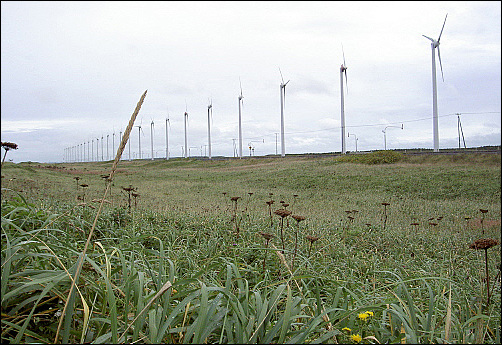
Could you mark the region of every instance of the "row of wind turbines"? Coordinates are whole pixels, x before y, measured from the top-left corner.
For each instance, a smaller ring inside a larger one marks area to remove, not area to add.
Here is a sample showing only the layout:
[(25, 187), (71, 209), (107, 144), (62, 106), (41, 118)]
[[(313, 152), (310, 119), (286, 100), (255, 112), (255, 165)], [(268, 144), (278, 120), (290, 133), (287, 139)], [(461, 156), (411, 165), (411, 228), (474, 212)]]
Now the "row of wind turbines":
[[(442, 79), (444, 83), (444, 78), (439, 48), (441, 36), (443, 32), (448, 14), (446, 14), (443, 25), (437, 40), (425, 35), (421, 35), (431, 41), (432, 59), (432, 78), (433, 100), (433, 152), (439, 152), (439, 141), (438, 118), (437, 95), (436, 64), (435, 51), (437, 47)], [(343, 62), (340, 67), (341, 116), (341, 153), (346, 155), (346, 148), (344, 96), (344, 74), (346, 91), (348, 94), (347, 77), (347, 67), (342, 44)], [(281, 78), (280, 90), (281, 128), (281, 157), (285, 157), (284, 113), (286, 89), (286, 85), (291, 81), (284, 82), (282, 72), (279, 67)], [(65, 161), (85, 161), (85, 143), (65, 148)], [(241, 81), (239, 77), (240, 93), (238, 97), (238, 157), (242, 159), (242, 120), (243, 94)], [(211, 150), (211, 123), (213, 107), (211, 99), (207, 107), (208, 113), (208, 158), (212, 159)], [(184, 114), (184, 145), (183, 156), (187, 159), (189, 151), (187, 135), (188, 113), (187, 105)], [(94, 160), (94, 139), (87, 142), (88, 150), (87, 160)], [(169, 160), (169, 116), (166, 120), (166, 155), (165, 159)], [(151, 130), (151, 159), (154, 160), (154, 151), (153, 147), (154, 137), (154, 121), (152, 120), (150, 124)], [(138, 128), (139, 139), (138, 141), (139, 149), (139, 159), (141, 159), (141, 143), (142, 125), (134, 126)], [(99, 137), (96, 140), (96, 160), (99, 160)], [(101, 160), (104, 160), (103, 153), (103, 136), (101, 136)], [(109, 135), (107, 135), (107, 159), (109, 159), (108, 150), (108, 141)], [(113, 151), (114, 153), (115, 133), (113, 133)], [(129, 142), (129, 160), (131, 160), (131, 151)], [(92, 157), (90, 150), (92, 142)], [(120, 139), (121, 141), (122, 132), (120, 132)]]

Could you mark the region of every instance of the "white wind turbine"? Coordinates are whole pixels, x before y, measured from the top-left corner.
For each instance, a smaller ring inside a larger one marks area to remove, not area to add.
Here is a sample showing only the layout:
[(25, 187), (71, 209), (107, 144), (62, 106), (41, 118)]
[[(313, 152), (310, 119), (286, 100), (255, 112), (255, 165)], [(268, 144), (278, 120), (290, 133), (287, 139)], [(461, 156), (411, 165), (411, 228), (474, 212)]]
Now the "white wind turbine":
[(184, 157), (185, 158), (187, 158), (188, 153), (187, 138), (187, 123), (188, 119), (187, 104), (186, 106), (186, 110), (184, 114), (184, 125), (185, 135), (184, 139), (185, 139)]
[(168, 131), (170, 127), (169, 114), (168, 112), (168, 117), (166, 119), (166, 160), (169, 160), (169, 143), (168, 138), (169, 140)]
[(152, 119), (150, 128), (151, 130), (151, 160), (154, 160), (153, 141), (154, 143), (154, 120)]
[[(140, 123), (140, 125), (135, 126), (138, 127), (139, 141), (139, 159), (141, 159), (141, 137), (142, 129), (141, 124), (142, 120)], [(144, 131), (143, 134), (144, 136)]]
[(242, 158), (242, 135), (241, 116), (241, 102), (243, 107), (243, 96), (241, 82), (239, 77), (239, 79), (241, 92), (238, 98), (239, 106), (239, 158)]
[(437, 97), (436, 67), (435, 58), (435, 48), (439, 49), (438, 50), (438, 55), (441, 71), (443, 81), (444, 83), (444, 79), (440, 54), (439, 43), (440, 45), (440, 39), (446, 22), (447, 14), (446, 14), (442, 29), (437, 40), (437, 41), (427, 36), (421, 35), (431, 41), (432, 57), (432, 72), (433, 94), (433, 138), (434, 152), (439, 152), (439, 143), (438, 120)]
[[(343, 75), (345, 72), (345, 82), (347, 86), (347, 67), (345, 61), (344, 53), (343, 49), (343, 45), (342, 44), (343, 63), (340, 67), (340, 79), (341, 101), (341, 127), (342, 149), (342, 154), (346, 154), (345, 133), (345, 121), (344, 102), (343, 81)], [(347, 93), (348, 91), (348, 85), (347, 87)]]
[(283, 111), (285, 103), (285, 89), (287, 84), (291, 80), (288, 80), (285, 84), (280, 67), (279, 69), (281, 76), (282, 83), (280, 85), (280, 91), (281, 111), (281, 156), (285, 158), (285, 145), (284, 126), (284, 115)]
[(212, 158), (211, 153), (211, 134), (210, 119), (212, 119), (212, 100), (211, 100), (209, 105), (208, 106), (208, 159), (210, 159)]

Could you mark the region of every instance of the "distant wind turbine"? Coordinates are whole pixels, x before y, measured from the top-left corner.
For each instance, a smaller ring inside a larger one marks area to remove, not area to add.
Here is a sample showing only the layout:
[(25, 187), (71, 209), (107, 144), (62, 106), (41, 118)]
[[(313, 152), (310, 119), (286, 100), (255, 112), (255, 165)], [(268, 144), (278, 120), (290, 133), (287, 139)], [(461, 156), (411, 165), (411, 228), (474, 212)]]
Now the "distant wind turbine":
[[(343, 45), (342, 44), (343, 63), (340, 67), (340, 78), (341, 100), (341, 127), (342, 149), (342, 154), (346, 154), (345, 132), (345, 121), (344, 102), (343, 81), (343, 75), (345, 72), (345, 82), (347, 86), (347, 67), (345, 62), (345, 58), (343, 49)], [(347, 93), (348, 91), (348, 85), (347, 87)]]
[(184, 157), (185, 158), (187, 158), (188, 153), (187, 138), (187, 123), (188, 119), (187, 104), (186, 106), (186, 110), (184, 114), (184, 120), (185, 140)]
[(152, 118), (151, 125), (151, 129), (150, 127), (151, 131), (151, 160), (154, 160), (153, 141), (154, 143), (154, 121)]
[[(141, 159), (141, 137), (142, 129), (141, 124), (142, 120), (140, 123), (140, 125), (135, 126), (138, 127), (139, 141), (139, 159)], [(143, 134), (144, 136), (144, 131)]]
[(288, 80), (285, 84), (280, 67), (279, 69), (281, 76), (282, 83), (280, 85), (280, 91), (281, 111), (281, 156), (285, 158), (285, 147), (284, 126), (284, 111), (283, 113), (285, 102), (285, 96), (286, 92), (285, 91), (287, 83), (291, 80)]
[(433, 136), (434, 152), (439, 152), (439, 143), (438, 120), (437, 95), (436, 69), (435, 54), (435, 48), (439, 49), (438, 50), (438, 55), (441, 71), (443, 81), (444, 83), (444, 78), (443, 73), (439, 47), (440, 41), (441, 36), (446, 22), (447, 14), (446, 14), (442, 29), (437, 40), (437, 41), (427, 36), (423, 35), (422, 36), (428, 39), (433, 43), (431, 43), (432, 55), (432, 73), (433, 95)]
[(168, 117), (166, 119), (166, 160), (169, 160), (169, 139), (168, 130), (170, 127), (169, 114), (168, 112)]
[(211, 159), (211, 134), (210, 119), (212, 119), (212, 100), (211, 100), (209, 105), (208, 106), (208, 159)]
[(238, 98), (239, 106), (239, 158), (242, 158), (242, 138), (241, 111), (241, 102), (243, 107), (243, 96), (241, 82), (239, 77), (239, 79), (241, 92)]

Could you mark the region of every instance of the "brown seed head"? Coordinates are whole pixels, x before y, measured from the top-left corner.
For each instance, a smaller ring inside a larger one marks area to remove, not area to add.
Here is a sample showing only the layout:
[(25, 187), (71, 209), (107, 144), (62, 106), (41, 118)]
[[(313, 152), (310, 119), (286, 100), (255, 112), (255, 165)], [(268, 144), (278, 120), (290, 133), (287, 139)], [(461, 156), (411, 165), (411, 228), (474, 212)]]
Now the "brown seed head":
[(418, 223), (414, 222), (416, 223), (412, 223), (409, 225), (413, 225), (416, 226), (420, 224)]
[(80, 184), (80, 186), (84, 188), (88, 187), (88, 184)]
[(430, 221), (429, 225), (434, 226), (439, 225), (437, 223), (431, 222)]
[(305, 218), (304, 216), (295, 215), (290, 216), (295, 219), (298, 223), (306, 219)]
[(480, 212), (482, 213), (486, 213), (489, 211), (485, 209), (480, 209)]
[(275, 211), (274, 212), (274, 213), (282, 217), (283, 218), (287, 217), (287, 216), (291, 215), (292, 212), (285, 209), (279, 209)]
[(236, 201), (241, 198), (239, 197), (231, 197), (231, 201)]
[(18, 149), (18, 145), (14, 143), (10, 142), (1, 142), (1, 146), (7, 151), (13, 149)]
[(259, 232), (260, 235), (268, 241), (274, 237), (276, 237), (272, 234), (271, 234), (263, 232)]
[(307, 235), (306, 237), (308, 241), (309, 240), (312, 244), (313, 243), (319, 239), (319, 237)]
[(266, 201), (266, 204), (270, 206), (271, 205), (274, 203), (274, 200), (269, 200), (271, 201)]
[(382, 205), (386, 206), (390, 205), (390, 203), (384, 202), (380, 204), (382, 204)]
[(481, 239), (475, 240), (470, 246), (469, 244), (469, 248), (478, 250), (481, 249), (488, 249), (499, 244), (499, 241), (495, 239), (487, 238), (489, 239)]
[(289, 204), (287, 203), (283, 203), (283, 205), (281, 206), (285, 207), (285, 208), (289, 206)]

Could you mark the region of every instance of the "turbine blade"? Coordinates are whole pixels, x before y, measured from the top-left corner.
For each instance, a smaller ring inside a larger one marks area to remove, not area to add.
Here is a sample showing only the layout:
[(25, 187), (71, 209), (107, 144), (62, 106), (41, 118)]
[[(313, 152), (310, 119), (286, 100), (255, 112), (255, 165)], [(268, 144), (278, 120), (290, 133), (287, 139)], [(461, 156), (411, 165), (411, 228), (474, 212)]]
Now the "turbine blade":
[(342, 48), (343, 62), (344, 66), (346, 66), (345, 58), (344, 54), (343, 45), (342, 43)]
[(243, 93), (242, 90), (241, 80), (239, 76), (240, 89), (241, 93), (241, 98)]
[(438, 45), (438, 55), (440, 66), (442, 77), (443, 82), (444, 82), (444, 78), (443, 74), (442, 65), (440, 54), (440, 49)]
[(446, 14), (445, 18), (444, 23), (439, 36), (437, 42), (438, 40), (438, 44), (439, 42), (441, 37), (446, 21), (447, 15), (449, 14)]
[(435, 40), (427, 36), (423, 35), (422, 36), (432, 41), (433, 43), (434, 41)]
[(280, 74), (281, 76), (282, 84), (284, 84), (284, 81), (282, 73), (280, 67), (279, 68)]

